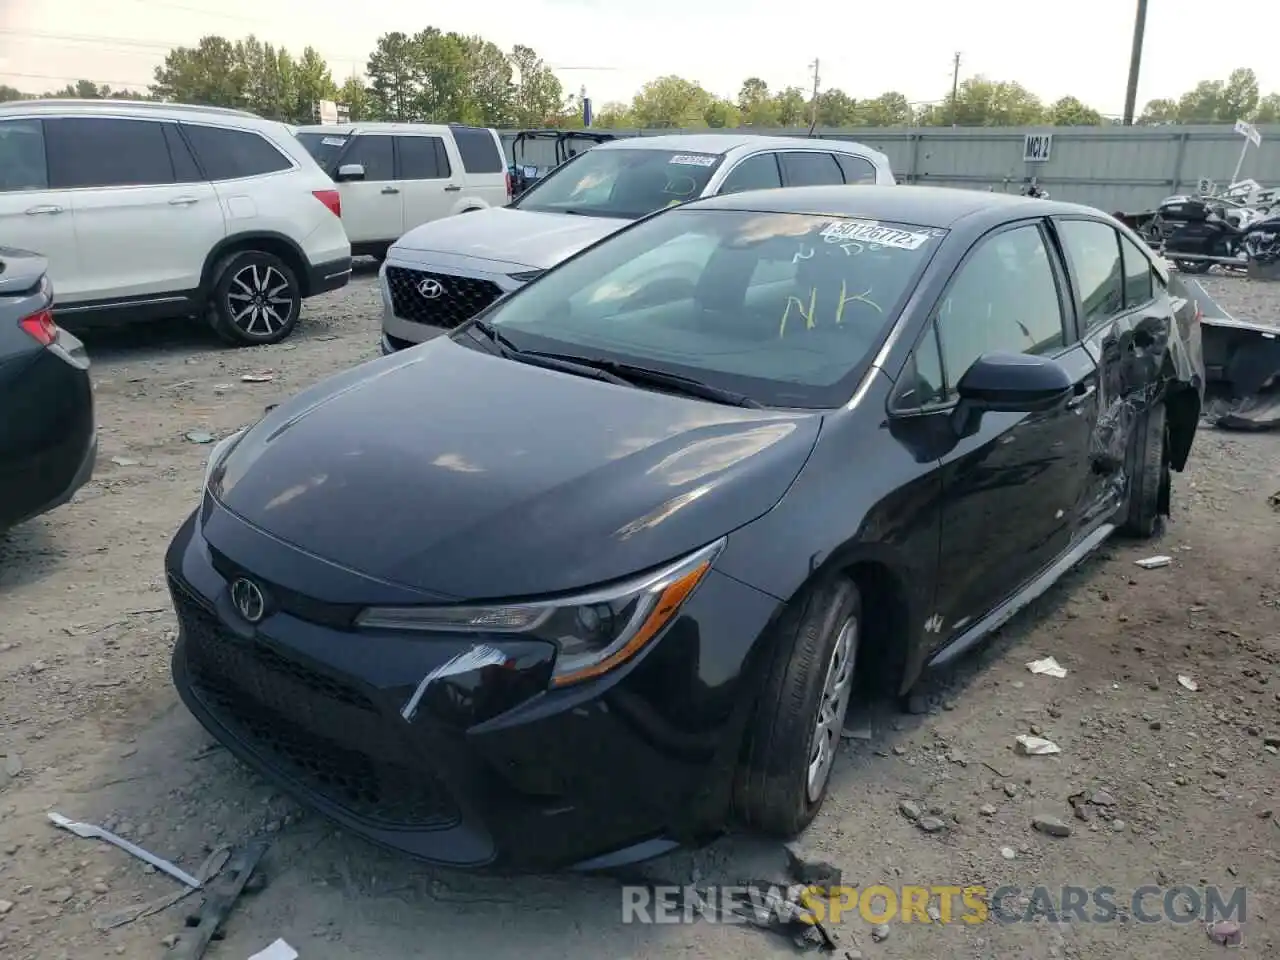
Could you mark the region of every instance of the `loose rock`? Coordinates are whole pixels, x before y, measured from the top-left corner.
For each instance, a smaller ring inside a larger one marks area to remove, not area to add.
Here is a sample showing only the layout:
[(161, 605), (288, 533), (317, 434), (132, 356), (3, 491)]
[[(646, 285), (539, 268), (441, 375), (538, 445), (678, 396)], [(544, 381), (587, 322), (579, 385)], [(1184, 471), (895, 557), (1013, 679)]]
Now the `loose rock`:
[(1046, 815), (1034, 817), (1032, 824), (1037, 831), (1055, 837), (1068, 837), (1071, 833), (1071, 827), (1065, 822), (1059, 818)]

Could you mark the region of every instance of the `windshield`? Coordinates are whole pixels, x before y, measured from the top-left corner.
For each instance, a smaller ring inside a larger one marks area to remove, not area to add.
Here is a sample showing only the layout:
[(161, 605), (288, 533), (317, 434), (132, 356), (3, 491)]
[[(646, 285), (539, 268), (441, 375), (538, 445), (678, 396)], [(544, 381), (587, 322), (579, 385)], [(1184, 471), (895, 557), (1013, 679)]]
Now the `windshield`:
[(296, 134), (296, 138), (312, 156), (323, 170), (332, 176), (335, 171), (335, 164), (346, 145), (349, 137), (340, 135), (311, 132), (301, 132)]
[(773, 407), (830, 408), (846, 402), (946, 231), (931, 228), (828, 216), (692, 209), (661, 215), (620, 233), (560, 265), (509, 298), (485, 317), (516, 349), (632, 364), (695, 379)]
[(571, 213), (593, 216), (637, 219), (662, 208), (699, 197), (722, 159), (721, 155), (648, 149), (593, 149), (582, 153), (548, 175), (513, 204), (517, 208), (536, 212)]

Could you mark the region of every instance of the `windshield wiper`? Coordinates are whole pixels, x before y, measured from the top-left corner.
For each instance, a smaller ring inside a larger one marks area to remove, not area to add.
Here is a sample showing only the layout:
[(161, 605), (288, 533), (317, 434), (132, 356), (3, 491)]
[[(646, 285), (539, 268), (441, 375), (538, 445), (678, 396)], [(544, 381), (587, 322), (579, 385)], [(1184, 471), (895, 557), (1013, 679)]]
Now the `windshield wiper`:
[(618, 385), (631, 385), (628, 379), (592, 364), (580, 362), (577, 358), (522, 350), (491, 324), (483, 320), (474, 320), (468, 328), (468, 332), (477, 331), (489, 339), (503, 358), (547, 369), (551, 369)]
[(646, 385), (666, 388), (677, 393), (740, 407), (760, 409), (763, 405), (748, 396), (693, 378), (624, 362), (594, 358), (573, 357), (540, 353), (529, 355), (569, 362), (611, 374), (620, 382), (638, 386)]

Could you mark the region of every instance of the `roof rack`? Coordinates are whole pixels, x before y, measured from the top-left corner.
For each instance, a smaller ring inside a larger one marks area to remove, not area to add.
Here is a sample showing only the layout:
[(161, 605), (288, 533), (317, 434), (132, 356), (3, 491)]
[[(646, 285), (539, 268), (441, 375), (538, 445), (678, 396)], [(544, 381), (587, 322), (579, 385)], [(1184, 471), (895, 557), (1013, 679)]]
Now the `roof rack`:
[(22, 107), (45, 106), (54, 104), (80, 107), (87, 106), (103, 106), (126, 107), (141, 109), (168, 110), (178, 109), (195, 112), (246, 117), (261, 119), (258, 115), (251, 112), (234, 108), (153, 101), (122, 99), (74, 98), (42, 98), (33, 100), (10, 101), (0, 105), (6, 107)]

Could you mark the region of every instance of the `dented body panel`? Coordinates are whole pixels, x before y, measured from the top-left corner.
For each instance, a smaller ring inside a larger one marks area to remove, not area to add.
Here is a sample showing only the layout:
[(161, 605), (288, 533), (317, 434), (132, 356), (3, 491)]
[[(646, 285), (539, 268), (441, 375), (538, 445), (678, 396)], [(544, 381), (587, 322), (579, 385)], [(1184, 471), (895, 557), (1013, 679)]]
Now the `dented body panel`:
[(1187, 293), (1201, 308), (1207, 386), (1206, 417), (1221, 428), (1252, 431), (1280, 428), (1280, 316), (1269, 323), (1235, 318), (1214, 301), (1199, 281), (1186, 280)]

